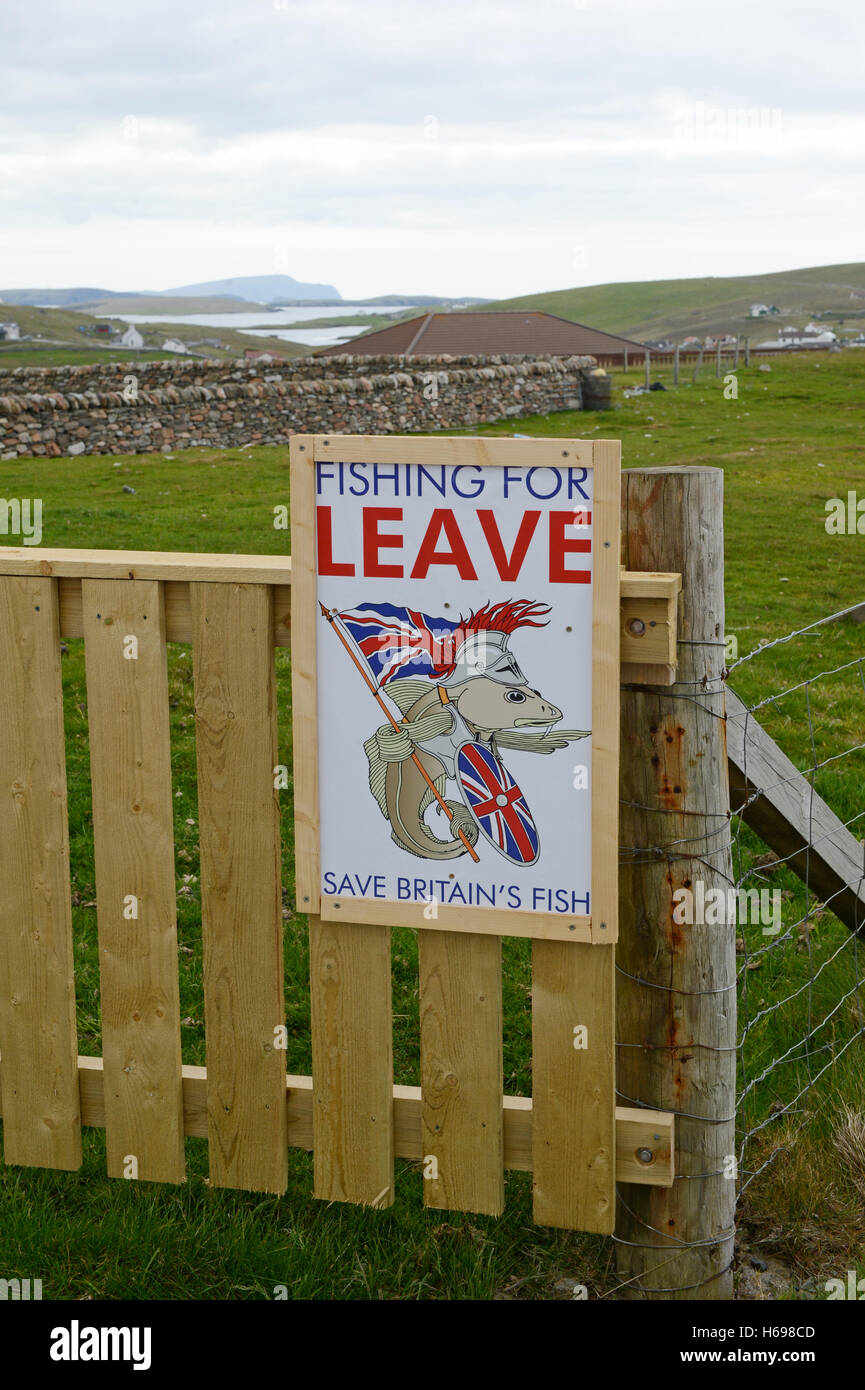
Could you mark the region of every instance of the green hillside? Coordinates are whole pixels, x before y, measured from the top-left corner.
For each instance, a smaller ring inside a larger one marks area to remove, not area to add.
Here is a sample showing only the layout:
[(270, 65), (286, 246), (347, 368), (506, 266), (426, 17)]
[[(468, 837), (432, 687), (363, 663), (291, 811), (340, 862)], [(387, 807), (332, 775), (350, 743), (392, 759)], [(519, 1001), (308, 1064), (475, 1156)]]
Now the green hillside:
[[(32, 365), (41, 362), (41, 353), (46, 352), (45, 365), (55, 365), (51, 357), (62, 351), (63, 361), (78, 364), (106, 360), (126, 360), (130, 354), (119, 349), (114, 342), (94, 337), (95, 324), (100, 321), (91, 314), (69, 309), (54, 309), (9, 305), (0, 312), (0, 322), (5, 317), (17, 323), (22, 335), (29, 335), (30, 341), (0, 342), (0, 366)], [(306, 356), (311, 351), (308, 347), (272, 336), (250, 336), (228, 327), (213, 328), (181, 323), (141, 324), (137, 326), (144, 339), (144, 355), (167, 356), (160, 351), (166, 338), (175, 338), (191, 345), (204, 338), (219, 339), (223, 348), (193, 347), (193, 353), (213, 358), (237, 359), (248, 348), (269, 352), (284, 357)], [(117, 321), (116, 325), (122, 331), (125, 325)]]
[[(865, 327), (865, 262), (745, 276), (623, 282), (537, 293), (491, 303), (485, 309), (537, 309), (641, 340), (711, 334), (719, 332), (744, 333), (753, 338), (774, 339), (778, 327), (790, 323), (800, 327), (813, 318), (822, 318), (834, 331), (856, 332)], [(779, 314), (768, 319), (749, 318), (750, 305), (756, 302), (778, 307)]]

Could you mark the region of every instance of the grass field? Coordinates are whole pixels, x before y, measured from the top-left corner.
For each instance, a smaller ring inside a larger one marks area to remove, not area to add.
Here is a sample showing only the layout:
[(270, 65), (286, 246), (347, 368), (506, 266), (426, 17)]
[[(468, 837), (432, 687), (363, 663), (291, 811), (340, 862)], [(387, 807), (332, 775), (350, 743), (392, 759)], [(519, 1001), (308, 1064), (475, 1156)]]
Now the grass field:
[[(423, 1211), (418, 1167), (398, 1162), (396, 1203), (384, 1213), (313, 1203), (311, 1158), (291, 1150), (289, 1190), (281, 1199), (209, 1189), (204, 1141), (187, 1140), (190, 1177), (184, 1189), (106, 1180), (102, 1135), (85, 1130), (85, 1167), (75, 1175), (0, 1167), (0, 1277), (42, 1277), (45, 1298), (257, 1299), (286, 1284), (290, 1297), (354, 1299), (546, 1299), (566, 1296), (555, 1285), (569, 1279), (588, 1284), (591, 1296), (617, 1297), (613, 1247), (605, 1240), (532, 1226), (529, 1174), (508, 1174), (506, 1213), (500, 1220)], [(865, 491), (865, 356), (823, 354), (740, 371), (735, 401), (708, 372), (696, 385), (632, 399), (605, 415), (561, 414), (486, 427), (480, 433), (623, 439), (625, 466), (709, 464), (725, 470), (728, 632), (737, 635), (741, 652), (865, 598), (865, 536), (828, 536), (824, 524), (826, 498)], [(16, 461), (0, 464), (0, 496), (43, 498), (43, 545), (266, 553), (287, 548), (286, 532), (273, 530), (273, 507), (288, 500), (287, 451), (279, 447), (159, 455)], [(767, 1126), (749, 1147), (748, 1167), (756, 1168), (778, 1147), (777, 1161), (749, 1186), (741, 1211), (743, 1244), (779, 1260), (788, 1272), (789, 1297), (821, 1297), (824, 1279), (865, 1270), (865, 1151), (841, 1159), (835, 1141), (845, 1133), (842, 1105), (865, 1113), (865, 1076), (860, 1039), (787, 1116)], [(749, 1076), (788, 1048), (856, 979), (849, 937), (831, 913), (818, 911), (811, 930), (773, 953), (748, 979), (750, 1014), (802, 985), (803, 995), (753, 1028), (748, 1047)], [(204, 1062), (196, 794), (190, 648), (172, 647), (170, 669), (181, 1007), (184, 1062)], [(83, 644), (69, 641), (63, 664), (67, 722), (69, 798), (80, 1052), (98, 1056), (101, 1049)], [(789, 695), (763, 721), (802, 768), (865, 743), (865, 692), (854, 673), (818, 681), (811, 691), (812, 749), (803, 694)], [(732, 684), (749, 703), (865, 655), (865, 628), (844, 621), (818, 629), (818, 635), (773, 648), (741, 667)], [(291, 802), (284, 794), (287, 1070), (310, 1072), (305, 918), (292, 914)], [(505, 1086), (510, 1094), (531, 1093), (528, 943), (505, 942)], [(411, 931), (393, 933), (395, 1081), (418, 1083), (416, 945)], [(861, 751), (828, 763), (815, 784), (844, 819), (864, 812), (865, 760)], [(807, 1078), (807, 1059), (779, 1068), (748, 1102), (747, 1122), (753, 1126), (790, 1101)], [(290, 763), (290, 658), (278, 652), (281, 760)], [(861, 994), (832, 1019), (825, 1032), (839, 1049), (861, 1027)], [(785, 922), (797, 921), (809, 905), (799, 881), (782, 868), (771, 882), (785, 892)], [(763, 846), (745, 831), (740, 838), (741, 870), (748, 871)], [(638, 379), (616, 374), (616, 387)]]
[[(622, 282), (535, 293), (482, 306), (489, 309), (533, 309), (542, 310), (642, 341), (667, 337), (679, 340), (687, 334), (744, 333), (755, 342), (776, 339), (778, 328), (790, 323), (802, 328), (816, 314), (824, 314), (827, 326), (854, 335), (865, 325), (865, 262), (735, 277), (709, 277), (656, 281)], [(754, 301), (779, 308), (779, 316), (766, 319), (751, 319), (748, 315)]]
[(136, 363), (168, 360), (174, 356), (161, 351), (139, 351), (132, 349), (104, 348), (93, 346), (78, 348), (40, 348), (25, 344), (18, 347), (0, 347), (0, 369), (11, 370), (18, 367), (43, 367), (78, 366), (117, 362)]

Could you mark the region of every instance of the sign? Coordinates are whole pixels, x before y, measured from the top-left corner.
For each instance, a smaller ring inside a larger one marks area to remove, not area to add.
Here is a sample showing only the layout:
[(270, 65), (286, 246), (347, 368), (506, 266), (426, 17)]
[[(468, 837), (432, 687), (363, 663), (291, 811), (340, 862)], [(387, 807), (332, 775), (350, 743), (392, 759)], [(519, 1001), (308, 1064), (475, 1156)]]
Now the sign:
[(615, 941), (619, 640), (619, 445), (569, 440), (514, 440), (413, 437), (309, 436), (292, 440), (292, 635), (298, 907), (329, 918), (590, 941)]

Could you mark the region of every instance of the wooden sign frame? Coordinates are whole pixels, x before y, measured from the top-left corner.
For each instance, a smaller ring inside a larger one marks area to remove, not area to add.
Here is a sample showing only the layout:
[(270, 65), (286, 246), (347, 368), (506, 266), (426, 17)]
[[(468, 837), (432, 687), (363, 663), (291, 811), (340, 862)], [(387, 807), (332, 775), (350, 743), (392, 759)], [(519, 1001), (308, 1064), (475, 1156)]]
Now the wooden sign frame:
[[(297, 435), (291, 440), (292, 648), (296, 886), (297, 910), (333, 922), (420, 927), (438, 930), (611, 945), (618, 936), (618, 790), (620, 639), (620, 489), (621, 447), (619, 441), (586, 441), (568, 438), (527, 440), (467, 437), (415, 436)], [(321, 892), (316, 634), (318, 623), (316, 553), (316, 462), (348, 460), (354, 463), (537, 467), (585, 467), (593, 472), (592, 531), (592, 851), (591, 916), (440, 904), (435, 919), (425, 917), (423, 902), (331, 897)]]

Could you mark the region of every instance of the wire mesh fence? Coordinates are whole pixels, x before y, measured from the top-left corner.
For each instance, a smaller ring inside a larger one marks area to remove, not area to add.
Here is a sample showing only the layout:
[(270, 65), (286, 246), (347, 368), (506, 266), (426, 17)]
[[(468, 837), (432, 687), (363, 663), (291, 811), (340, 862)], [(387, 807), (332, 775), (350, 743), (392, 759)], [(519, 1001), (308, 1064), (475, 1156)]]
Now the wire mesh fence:
[[(738, 1038), (737, 1150), (740, 1194), (771, 1165), (816, 1108), (835, 1102), (827, 1087), (816, 1086), (865, 1036), (865, 848), (861, 842), (865, 811), (865, 654), (815, 671), (749, 704), (744, 723), (756, 719), (794, 764), (772, 782), (748, 788), (742, 801), (733, 807), (733, 861), (737, 892), (756, 888), (764, 901), (771, 895), (771, 922), (741, 925), (737, 932)], [(800, 797), (805, 843), (783, 852), (760, 850), (745, 821), (750, 806), (783, 790)], [(821, 640), (826, 627), (859, 616), (862, 607), (845, 609), (747, 653), (730, 671), (731, 685), (778, 647)], [(846, 884), (839, 880), (827, 893), (820, 870), (826, 850), (842, 845), (847, 854)], [(817, 664), (811, 651), (793, 664), (804, 670)], [(829, 807), (840, 824), (827, 823), (823, 803)], [(745, 779), (750, 741), (745, 737)], [(842, 829), (852, 837), (845, 844)]]
[[(679, 1144), (696, 1129), (718, 1136), (702, 1145), (715, 1158), (675, 1177), (676, 1185), (722, 1178), (735, 1182), (740, 1199), (819, 1113), (856, 1100), (865, 1028), (865, 695), (865, 629), (856, 625), (865, 615), (859, 604), (760, 645), (725, 665), (726, 639), (707, 644), (706, 674), (664, 693), (672, 705), (697, 706), (700, 720), (725, 720), (730, 761), (730, 806), (708, 811), (692, 807), (637, 806), (652, 816), (674, 815), (687, 833), (658, 843), (622, 844), (624, 863), (647, 865), (663, 859), (671, 882), (692, 884), (693, 898), (681, 906), (683, 930), (695, 923), (735, 934), (735, 963), (727, 978), (713, 978), (694, 990), (651, 980), (618, 966), (622, 986), (645, 992), (661, 990), (687, 1006), (699, 994), (723, 1010), (732, 994), (737, 1000), (737, 1033), (722, 1046), (699, 1036), (687, 1039), (688, 1054), (678, 1040), (654, 1044), (672, 1060), (701, 1051), (737, 1054), (735, 1105), (707, 1092), (704, 1107), (676, 1110)], [(649, 1208), (633, 1209), (633, 1191), (619, 1190), (620, 1211), (645, 1234), (645, 1247), (657, 1250), (646, 1286), (638, 1276), (622, 1280), (607, 1296), (619, 1296), (628, 1288), (653, 1295), (705, 1296), (705, 1283), (730, 1272), (734, 1261), (735, 1229), (717, 1229), (700, 1241), (681, 1238)], [(711, 1245), (718, 1269), (694, 1281), (688, 1279), (687, 1252)], [(650, 1106), (658, 1097), (618, 1093), (620, 1103)], [(620, 1073), (623, 1053), (644, 1044), (619, 1037)], [(735, 1122), (735, 1152), (728, 1153), (731, 1120)], [(703, 893), (701, 871), (716, 886)], [(619, 1248), (637, 1243), (616, 1235)]]

